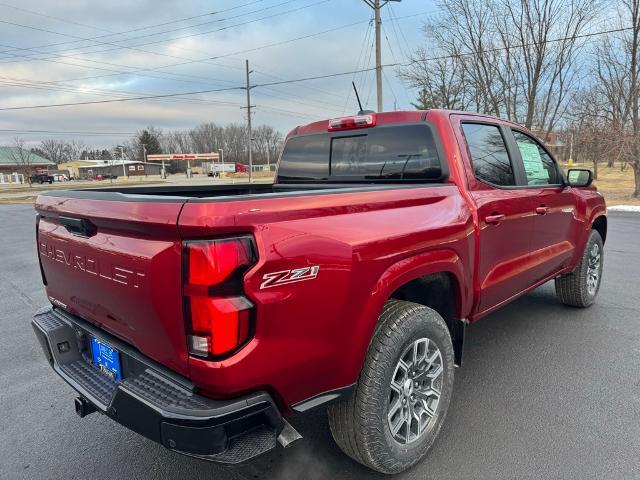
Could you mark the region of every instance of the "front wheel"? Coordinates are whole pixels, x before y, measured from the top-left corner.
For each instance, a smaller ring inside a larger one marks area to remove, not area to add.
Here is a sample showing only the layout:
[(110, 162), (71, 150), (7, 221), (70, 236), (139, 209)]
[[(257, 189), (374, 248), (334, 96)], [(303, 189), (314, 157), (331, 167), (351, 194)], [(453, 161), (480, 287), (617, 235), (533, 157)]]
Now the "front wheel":
[(596, 230), (592, 230), (586, 245), (580, 262), (574, 271), (568, 274), (556, 278), (555, 283), (556, 293), (561, 302), (567, 305), (577, 307), (588, 307), (594, 302), (600, 287), (603, 270), (603, 242), (601, 236)]
[(438, 435), (446, 416), (453, 388), (454, 372), (454, 352), (448, 328), (440, 315), (428, 307), (405, 301), (391, 300), (386, 305), (380, 317), (378, 327), (370, 345), (356, 388), (349, 398), (329, 407), (329, 422), (332, 434), (339, 447), (353, 459), (374, 470), (384, 473), (398, 473), (414, 465), (424, 457)]

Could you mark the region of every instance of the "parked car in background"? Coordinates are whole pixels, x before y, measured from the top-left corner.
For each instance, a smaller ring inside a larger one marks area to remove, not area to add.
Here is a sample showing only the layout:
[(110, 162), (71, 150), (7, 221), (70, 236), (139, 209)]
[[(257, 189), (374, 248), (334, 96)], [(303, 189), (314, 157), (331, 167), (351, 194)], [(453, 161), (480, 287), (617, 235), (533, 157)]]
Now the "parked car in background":
[(34, 316), (33, 327), (51, 367), (79, 393), (74, 406), (81, 417), (97, 411), (176, 452), (211, 461), (236, 463), (300, 438), (285, 417), (327, 405), (330, 429), (339, 447), (353, 459), (379, 472), (398, 473), (424, 458), (442, 428), (453, 393), (455, 366), (461, 364), (465, 327), (549, 280), (555, 280), (557, 297), (565, 305), (588, 308), (596, 299), (603, 272), (603, 248), (607, 234), (606, 204), (593, 185), (591, 171), (574, 169), (566, 177), (544, 145), (522, 126), (493, 117), (470, 113), (435, 110), (356, 115), (299, 126), (287, 136), (274, 185), (167, 186), (48, 192), (37, 197), (37, 241), (42, 277), (51, 305)]
[(36, 183), (42, 184), (47, 183), (52, 184), (55, 180), (55, 178), (51, 175), (40, 173), (36, 173), (38, 174), (32, 174), (29, 178), (29, 183), (33, 184)]
[(67, 175), (65, 174), (56, 173), (51, 175), (54, 179), (54, 180), (58, 182), (62, 182), (69, 181), (69, 179)]

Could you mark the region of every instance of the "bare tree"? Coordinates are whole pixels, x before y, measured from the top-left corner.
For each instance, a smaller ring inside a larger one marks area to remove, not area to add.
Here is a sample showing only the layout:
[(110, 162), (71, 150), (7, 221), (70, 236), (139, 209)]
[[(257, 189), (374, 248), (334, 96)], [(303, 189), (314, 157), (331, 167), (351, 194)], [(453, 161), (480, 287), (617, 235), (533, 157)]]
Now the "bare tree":
[(35, 156), (29, 149), (25, 148), (25, 140), (19, 137), (15, 137), (13, 140), (13, 145), (9, 152), (9, 155), (13, 162), (18, 166), (18, 170), (27, 180), (30, 186), (32, 186), (30, 177), (32, 168), (31, 167), (35, 158)]
[[(418, 99), (413, 105), (419, 109), (425, 109), (438, 108), (456, 110), (466, 110), (472, 107), (471, 97), (466, 86), (465, 72), (459, 58), (444, 58), (432, 60), (426, 60), (429, 56), (429, 52), (423, 48), (419, 48), (414, 55), (413, 60), (409, 66), (400, 72), (400, 76), (409, 86), (418, 89)], [(425, 35), (430, 35), (425, 29)]]
[(594, 67), (596, 80), (592, 87), (597, 96), (603, 99), (598, 110), (593, 115), (598, 117), (602, 123), (604, 142), (613, 158), (619, 159), (622, 166), (629, 164), (634, 171), (634, 197), (640, 197), (640, 89), (639, 81), (640, 69), (640, 0), (621, 0), (618, 9), (617, 24), (622, 30), (602, 40), (596, 51), (596, 61)]
[[(169, 153), (205, 153), (216, 152), (220, 149), (224, 150), (225, 161), (243, 163), (247, 164), (246, 126), (241, 124), (231, 124), (223, 126), (213, 123), (205, 123), (185, 132), (165, 132), (160, 138), (162, 151)], [(262, 125), (253, 129), (254, 161), (256, 165), (265, 164), (269, 161), (275, 162), (282, 146), (283, 140), (282, 134), (271, 127)], [(169, 166), (169, 172), (182, 171), (184, 164), (176, 163)]]
[(471, 109), (484, 113), (502, 116), (548, 134), (557, 124), (571, 101), (569, 94), (575, 86), (578, 54), (583, 45), (577, 37), (588, 29), (599, 9), (599, 0), (440, 0), (441, 15), (424, 26), (427, 47), (415, 51), (411, 66), (401, 72), (401, 77), (411, 86), (420, 88), (418, 105)]
[(52, 139), (48, 139), (40, 142), (39, 147), (45, 157), (57, 164), (61, 163), (67, 160), (65, 153), (65, 142), (63, 141)]
[(64, 158), (68, 161), (81, 159), (82, 153), (84, 151), (87, 149), (87, 145), (83, 141), (77, 140), (72, 140), (70, 141), (64, 142)]
[(72, 140), (68, 141), (62, 140), (49, 139), (40, 142), (39, 148), (43, 153), (45, 157), (57, 164), (68, 161), (81, 159), (83, 153), (88, 151), (89, 147), (82, 140)]
[(254, 142), (253, 160), (256, 165), (264, 165), (268, 163), (273, 164), (277, 158), (283, 142), (283, 138), (281, 133), (276, 131), (272, 127), (263, 125), (253, 130)]

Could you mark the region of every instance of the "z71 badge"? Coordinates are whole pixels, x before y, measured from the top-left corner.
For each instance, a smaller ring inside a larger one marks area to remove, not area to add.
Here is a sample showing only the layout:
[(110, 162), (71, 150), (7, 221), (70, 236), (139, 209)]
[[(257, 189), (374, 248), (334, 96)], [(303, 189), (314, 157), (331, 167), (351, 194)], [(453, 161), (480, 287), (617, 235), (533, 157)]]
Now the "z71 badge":
[(315, 279), (319, 273), (320, 266), (310, 266), (312, 267), (307, 267), (268, 273), (263, 276), (263, 281), (260, 287), (262, 289), (273, 287), (281, 285)]

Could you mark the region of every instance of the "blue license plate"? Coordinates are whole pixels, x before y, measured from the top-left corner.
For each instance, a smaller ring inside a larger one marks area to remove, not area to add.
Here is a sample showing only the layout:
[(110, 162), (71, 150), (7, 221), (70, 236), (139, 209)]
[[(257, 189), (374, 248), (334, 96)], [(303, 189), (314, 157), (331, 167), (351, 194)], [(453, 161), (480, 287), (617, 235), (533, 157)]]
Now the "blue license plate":
[(101, 371), (115, 380), (122, 380), (121, 367), (120, 363), (119, 352), (112, 348), (108, 345), (100, 341), (95, 338), (91, 337), (92, 361)]

